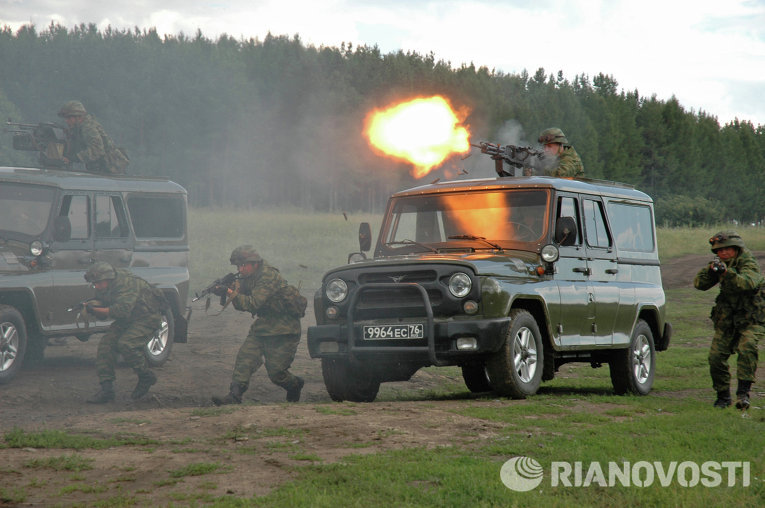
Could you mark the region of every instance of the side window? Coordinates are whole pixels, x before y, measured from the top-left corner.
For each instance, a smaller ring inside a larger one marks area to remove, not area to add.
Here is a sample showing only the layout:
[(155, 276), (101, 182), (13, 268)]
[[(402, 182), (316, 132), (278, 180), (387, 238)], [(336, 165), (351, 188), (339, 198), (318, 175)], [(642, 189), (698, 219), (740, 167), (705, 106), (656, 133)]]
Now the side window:
[(607, 248), (611, 246), (611, 240), (609, 235), (607, 229), (604, 211), (602, 202), (590, 199), (583, 200), (584, 208), (584, 212), (586, 239), (588, 246), (592, 247)]
[(558, 209), (556, 218), (556, 222), (563, 217), (570, 217), (576, 222), (576, 240), (568, 245), (581, 245), (581, 223), (578, 206), (577, 198), (562, 196), (558, 198)]
[(185, 233), (185, 202), (183, 196), (170, 196), (132, 195), (126, 200), (136, 238), (182, 238)]
[(62, 206), (59, 215), (68, 217), (71, 227), (71, 239), (86, 239), (90, 237), (90, 200), (88, 196), (84, 195), (68, 195), (63, 197)]
[(126, 216), (122, 200), (119, 196), (97, 195), (95, 199), (95, 215), (96, 219), (95, 224), (95, 228), (96, 238), (126, 238), (129, 234), (129, 230)]
[(615, 202), (611, 201), (608, 205), (609, 217), (617, 249), (627, 251), (654, 252), (654, 239), (653, 222), (650, 207), (636, 204)]

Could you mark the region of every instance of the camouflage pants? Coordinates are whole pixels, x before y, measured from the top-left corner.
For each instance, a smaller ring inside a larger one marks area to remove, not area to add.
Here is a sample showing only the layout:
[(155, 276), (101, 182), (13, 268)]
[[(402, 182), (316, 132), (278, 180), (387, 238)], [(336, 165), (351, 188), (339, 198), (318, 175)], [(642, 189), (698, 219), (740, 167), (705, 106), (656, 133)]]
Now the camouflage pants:
[(144, 349), (148, 342), (149, 338), (157, 329), (160, 322), (160, 315), (153, 315), (139, 321), (129, 321), (125, 323), (114, 322), (109, 330), (104, 334), (98, 344), (96, 360), (96, 366), (99, 382), (115, 381), (115, 366), (120, 353), (127, 364), (139, 377), (149, 371), (148, 363), (144, 354)]
[(294, 359), (300, 339), (300, 334), (292, 334), (269, 336), (257, 336), (251, 331), (241, 346), (237, 355), (232, 378), (232, 382), (240, 385), (244, 391), (248, 388), (250, 378), (264, 362), (270, 380), (275, 384), (287, 390), (296, 388), (298, 384), (298, 378), (288, 371)]
[(730, 389), (730, 375), (728, 365), (728, 359), (732, 354), (737, 353), (737, 376), (739, 380), (755, 381), (755, 376), (758, 360), (758, 342), (765, 332), (765, 327), (758, 325), (753, 325), (732, 333), (715, 327), (715, 333), (710, 347), (708, 359), (714, 389), (719, 392)]

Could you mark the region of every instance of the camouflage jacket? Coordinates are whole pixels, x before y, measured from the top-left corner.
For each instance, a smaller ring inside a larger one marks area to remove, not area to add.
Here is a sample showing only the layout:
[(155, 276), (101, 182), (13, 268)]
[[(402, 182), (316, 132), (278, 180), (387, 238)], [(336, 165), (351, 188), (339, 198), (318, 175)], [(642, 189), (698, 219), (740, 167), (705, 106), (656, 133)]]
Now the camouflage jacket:
[(240, 280), (239, 293), (231, 300), (234, 308), (241, 311), (250, 312), (254, 317), (257, 313), (258, 317), (252, 326), (252, 331), (258, 336), (268, 336), (300, 333), (300, 319), (286, 312), (282, 304), (281, 296), (288, 284), (281, 276), (278, 270), (263, 261), (257, 271), (251, 275)]
[(708, 290), (719, 282), (720, 290), (710, 316), (716, 327), (720, 328), (739, 327), (751, 324), (765, 324), (765, 299), (762, 292), (765, 280), (755, 259), (748, 250), (744, 248), (738, 256), (726, 262), (727, 270), (721, 277), (706, 266), (698, 272), (694, 280), (694, 287), (701, 290)]
[[(70, 161), (84, 163), (88, 172), (115, 174), (124, 172), (124, 168), (127, 164), (127, 158), (116, 147), (101, 125), (91, 115), (87, 115), (82, 123), (68, 130), (67, 135), (67, 146), (64, 154)], [(115, 163), (115, 159), (122, 159), (124, 156), (125, 162)], [(121, 164), (125, 165), (118, 168)]]
[(109, 317), (115, 320), (115, 323), (122, 324), (132, 321), (144, 319), (154, 319), (165, 302), (160, 290), (152, 287), (149, 283), (125, 269), (116, 269), (116, 278), (111, 280), (106, 290), (96, 292), (96, 299), (100, 300), (104, 306), (109, 307)]
[(558, 162), (556, 166), (546, 171), (549, 176), (564, 177), (580, 177), (584, 176), (583, 165), (579, 156), (573, 147), (569, 145), (563, 145), (561, 152), (558, 157)]

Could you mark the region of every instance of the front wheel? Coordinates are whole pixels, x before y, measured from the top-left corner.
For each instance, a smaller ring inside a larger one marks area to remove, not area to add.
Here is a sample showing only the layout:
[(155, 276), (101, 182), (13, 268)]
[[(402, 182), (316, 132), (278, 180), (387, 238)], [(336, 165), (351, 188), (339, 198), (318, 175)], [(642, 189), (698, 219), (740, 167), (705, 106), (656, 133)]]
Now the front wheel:
[(27, 346), (27, 337), (25, 323), (23, 318), (19, 312), (14, 308), (6, 305), (0, 305), (0, 384), (10, 381), (18, 372), (23, 362)]
[(366, 369), (352, 364), (347, 359), (335, 359), (321, 358), (322, 373), (326, 389), (332, 400), (339, 402), (346, 400), (354, 402), (373, 402), (379, 390), (380, 380), (372, 374), (370, 369)]
[(487, 363), (487, 369), (492, 389), (499, 394), (517, 399), (522, 399), (537, 392), (541, 382), (544, 355), (540, 331), (535, 319), (528, 311), (521, 309), (515, 309), (510, 312), (511, 322), (503, 347), (490, 357)]
[(157, 367), (163, 365), (169, 357), (174, 341), (174, 318), (172, 310), (168, 309), (161, 314), (161, 323), (150, 338), (144, 350), (144, 352), (150, 367)]
[(655, 353), (654, 342), (651, 328), (644, 320), (639, 319), (635, 328), (628, 348), (615, 351), (609, 361), (610, 374), (615, 393), (620, 395), (630, 393), (638, 395), (646, 395), (651, 391), (655, 372)]

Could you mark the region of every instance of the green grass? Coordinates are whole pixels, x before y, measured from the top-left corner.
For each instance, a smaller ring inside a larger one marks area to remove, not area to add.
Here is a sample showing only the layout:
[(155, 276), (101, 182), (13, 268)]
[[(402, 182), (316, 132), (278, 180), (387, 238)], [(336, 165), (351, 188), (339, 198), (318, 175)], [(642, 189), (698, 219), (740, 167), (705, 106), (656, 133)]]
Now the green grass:
[(713, 226), (715, 227), (699, 228), (681, 227), (677, 228), (658, 228), (657, 232), (660, 260), (666, 260), (690, 254), (710, 253), (708, 239), (721, 230), (736, 230), (741, 236), (747, 246), (750, 250), (765, 250), (765, 228), (758, 227), (725, 225)]
[(107, 437), (94, 437), (78, 434), (72, 434), (58, 430), (46, 430), (27, 432), (17, 427), (4, 434), (0, 447), (11, 448), (44, 448), (67, 449), (102, 449), (117, 446), (144, 445), (157, 444), (157, 441), (139, 435), (123, 434)]

